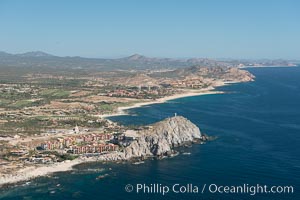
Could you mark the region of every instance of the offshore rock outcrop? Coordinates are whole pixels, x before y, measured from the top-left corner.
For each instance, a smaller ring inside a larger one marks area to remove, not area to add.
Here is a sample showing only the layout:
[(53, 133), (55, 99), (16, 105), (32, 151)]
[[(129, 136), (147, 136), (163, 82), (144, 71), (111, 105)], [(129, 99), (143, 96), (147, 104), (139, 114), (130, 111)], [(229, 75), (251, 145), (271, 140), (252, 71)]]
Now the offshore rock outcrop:
[(202, 135), (199, 128), (189, 120), (181, 116), (177, 116), (175, 117), (171, 117), (157, 123), (153, 124), (151, 129), (141, 131), (138, 139), (134, 141), (127, 147), (121, 152), (104, 155), (99, 158), (102, 160), (126, 160), (137, 157), (160, 156), (170, 153), (173, 148), (202, 139)]

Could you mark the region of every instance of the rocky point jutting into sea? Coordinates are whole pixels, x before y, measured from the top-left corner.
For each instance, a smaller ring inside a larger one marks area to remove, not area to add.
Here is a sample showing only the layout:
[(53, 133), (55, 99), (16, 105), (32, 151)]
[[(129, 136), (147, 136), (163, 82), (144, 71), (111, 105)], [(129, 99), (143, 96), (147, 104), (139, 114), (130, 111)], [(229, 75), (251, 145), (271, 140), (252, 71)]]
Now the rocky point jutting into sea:
[(149, 129), (143, 130), (139, 133), (139, 136), (136, 141), (132, 142), (129, 146), (125, 148), (123, 152), (119, 152), (103, 155), (98, 158), (101, 160), (109, 160), (107, 161), (116, 160), (127, 160), (132, 158), (154, 156), (162, 156), (171, 153), (172, 149), (175, 147), (181, 146), (188, 143), (192, 143), (203, 138), (199, 128), (189, 120), (181, 116), (174, 116), (176, 117), (167, 118), (164, 120), (151, 125)]

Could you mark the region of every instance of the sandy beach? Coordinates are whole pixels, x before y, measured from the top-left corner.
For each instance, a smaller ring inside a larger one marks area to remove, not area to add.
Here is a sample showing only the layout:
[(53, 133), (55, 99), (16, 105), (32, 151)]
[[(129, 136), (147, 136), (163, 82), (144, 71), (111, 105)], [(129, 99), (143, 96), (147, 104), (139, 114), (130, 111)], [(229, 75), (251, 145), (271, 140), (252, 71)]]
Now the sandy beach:
[(3, 185), (7, 184), (18, 183), (17, 182), (29, 180), (40, 176), (44, 176), (55, 172), (66, 171), (72, 170), (72, 166), (82, 163), (84, 161), (80, 159), (76, 159), (72, 161), (66, 161), (45, 166), (31, 166), (20, 170), (14, 174), (7, 175), (0, 178), (0, 187)]
[[(176, 99), (181, 98), (193, 96), (207, 95), (214, 94), (220, 94), (225, 93), (221, 91), (217, 91), (213, 90), (216, 88), (211, 87), (211, 88), (196, 90), (186, 90), (182, 93), (178, 94), (173, 94), (175, 95), (165, 97), (158, 99), (149, 101), (141, 102), (135, 104), (130, 106), (118, 107), (117, 112), (109, 114), (98, 115), (98, 116), (103, 118), (115, 116), (125, 115), (129, 114), (126, 111), (126, 110), (140, 107), (154, 104), (158, 104), (167, 102), (167, 101)], [(223, 83), (219, 86), (227, 84), (225, 83)]]
[(47, 165), (43, 166), (33, 166), (25, 167), (25, 168), (18, 171), (13, 174), (2, 176), (0, 176), (0, 187), (7, 184), (11, 184), (23, 181), (26, 181), (37, 177), (44, 176), (57, 172), (60, 172), (73, 170), (73, 166), (83, 163), (97, 161), (97, 158), (83, 158), (82, 157), (72, 160), (68, 160), (61, 162)]

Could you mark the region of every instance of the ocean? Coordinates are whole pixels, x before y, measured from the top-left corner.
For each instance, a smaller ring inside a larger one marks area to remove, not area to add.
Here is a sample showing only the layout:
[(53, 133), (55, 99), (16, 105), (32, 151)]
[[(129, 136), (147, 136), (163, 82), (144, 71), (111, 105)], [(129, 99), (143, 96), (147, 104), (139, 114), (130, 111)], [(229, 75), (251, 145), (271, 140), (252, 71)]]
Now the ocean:
[[(269, 68), (249, 68), (248, 70), (256, 76), (256, 80), (253, 82), (234, 84), (218, 88), (223, 94), (204, 95), (177, 99), (161, 104), (156, 104), (129, 110), (130, 115), (111, 117), (110, 119), (126, 125), (133, 124), (148, 124), (156, 122), (166, 117), (172, 116), (176, 113), (187, 118), (200, 127), (201, 132), (214, 136), (218, 136), (216, 140), (203, 144), (178, 149), (181, 153), (176, 157), (159, 160), (148, 160), (138, 166), (129, 163), (111, 164), (92, 163), (80, 165), (73, 171), (56, 173), (48, 177), (42, 177), (8, 189), (0, 189), (0, 199), (41, 199), (45, 200), (76, 199), (206, 199), (294, 199), (300, 199), (300, 103), (300, 67), (289, 68), (279, 67), (271, 67)], [(270, 189), (274, 185), (277, 193), (257, 191), (252, 188), (265, 185)], [(284, 186), (293, 186), (293, 193), (283, 193)], [(237, 186), (244, 187), (243, 193), (233, 191)], [(231, 188), (229, 193), (225, 188), (227, 187)], [(137, 193), (136, 187), (141, 187)], [(161, 194), (168, 189), (167, 193)], [(96, 178), (102, 175), (105, 177)]]

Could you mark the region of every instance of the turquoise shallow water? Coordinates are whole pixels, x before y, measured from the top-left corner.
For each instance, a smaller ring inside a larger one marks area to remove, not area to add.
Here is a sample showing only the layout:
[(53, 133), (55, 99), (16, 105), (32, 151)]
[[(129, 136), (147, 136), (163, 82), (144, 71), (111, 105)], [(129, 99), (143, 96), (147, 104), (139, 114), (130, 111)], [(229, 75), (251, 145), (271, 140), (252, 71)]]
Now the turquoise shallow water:
[[(96, 163), (79, 166), (72, 172), (58, 173), (50, 177), (39, 178), (26, 185), (22, 185), (4, 190), (0, 190), (0, 199), (129, 199), (300, 199), (299, 189), (300, 180), (300, 68), (274, 68), (248, 69), (257, 77), (255, 82), (230, 85), (218, 89), (228, 93), (222, 94), (190, 97), (173, 100), (163, 104), (158, 104), (130, 110), (130, 116), (121, 116), (110, 118), (124, 124), (148, 124), (158, 121), (175, 113), (185, 116), (200, 127), (201, 131), (211, 135), (219, 136), (217, 140), (203, 145), (194, 145), (193, 147), (180, 149), (180, 151), (190, 152), (190, 155), (180, 155), (173, 158), (161, 160), (148, 160), (143, 165), (121, 164), (102, 164)], [(177, 183), (184, 185), (191, 183), (200, 187), (204, 184), (231, 185), (240, 185), (245, 184), (254, 185), (258, 184), (271, 186), (276, 185), (293, 185), (295, 194), (257, 194), (253, 196), (246, 194), (212, 194), (207, 191), (196, 194), (187, 193), (183, 194), (168, 193), (164, 197), (160, 194), (138, 194), (134, 192), (128, 193), (124, 190), (125, 185), (129, 183), (133, 185), (145, 183), (149, 185), (156, 183), (169, 186)], [(109, 174), (105, 178), (97, 180), (98, 175)]]

